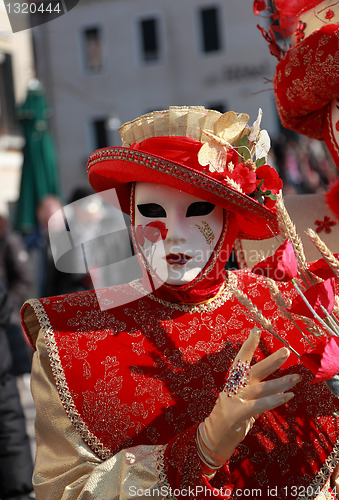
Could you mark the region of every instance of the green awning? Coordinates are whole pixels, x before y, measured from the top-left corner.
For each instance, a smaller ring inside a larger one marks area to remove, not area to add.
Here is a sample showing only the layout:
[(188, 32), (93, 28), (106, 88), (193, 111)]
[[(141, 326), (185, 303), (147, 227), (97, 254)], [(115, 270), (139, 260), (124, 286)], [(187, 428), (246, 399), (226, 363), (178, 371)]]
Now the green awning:
[(57, 158), (54, 143), (48, 128), (48, 119), (51, 115), (51, 111), (41, 84), (33, 88), (28, 90), (26, 99), (22, 106), (18, 107), (18, 117), (22, 126), (25, 141), (25, 145), (23, 149), (23, 161), (20, 190), (16, 211), (14, 225), (16, 230), (25, 233), (30, 232), (34, 227), (36, 223), (36, 209), (39, 201), (47, 195), (52, 194), (60, 196), (60, 186), (57, 163)]

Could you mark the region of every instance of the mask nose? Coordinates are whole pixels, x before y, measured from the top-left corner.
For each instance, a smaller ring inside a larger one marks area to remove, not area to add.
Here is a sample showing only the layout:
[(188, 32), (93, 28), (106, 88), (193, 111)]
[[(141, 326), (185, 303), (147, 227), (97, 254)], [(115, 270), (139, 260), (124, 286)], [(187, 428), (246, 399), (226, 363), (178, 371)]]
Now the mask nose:
[(174, 211), (175, 212), (168, 217), (167, 224), (168, 231), (167, 236), (165, 242), (172, 244), (185, 243), (187, 240), (187, 228), (185, 222), (185, 220), (181, 214)]

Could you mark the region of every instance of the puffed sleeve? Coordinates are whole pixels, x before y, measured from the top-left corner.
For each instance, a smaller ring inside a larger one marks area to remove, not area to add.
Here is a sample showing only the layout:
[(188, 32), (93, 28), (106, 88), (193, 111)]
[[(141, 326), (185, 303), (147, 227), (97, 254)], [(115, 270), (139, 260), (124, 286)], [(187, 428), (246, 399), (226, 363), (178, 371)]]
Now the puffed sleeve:
[[(125, 500), (133, 498), (158, 498), (169, 499), (189, 497), (203, 499), (207, 498), (207, 490), (215, 489), (204, 480), (195, 446), (195, 426), (182, 433), (166, 445), (152, 446), (136, 446), (121, 451), (108, 460), (101, 460), (86, 444), (73, 426), (62, 405), (54, 380), (43, 335), (40, 331), (36, 340), (36, 351), (33, 357), (32, 372), (32, 392), (36, 407), (36, 433), (37, 451), (33, 479), (37, 500), (45, 500), (50, 497), (56, 500), (89, 500), (93, 499), (116, 500)], [(226, 499), (229, 495), (219, 495)]]
[(130, 498), (137, 495), (134, 488), (149, 490), (162, 488), (160, 464), (164, 446), (141, 446), (124, 450), (104, 462), (88, 447), (75, 430), (61, 403), (54, 381), (43, 336), (39, 334), (36, 345), (37, 350), (34, 356), (32, 368), (32, 391), (36, 407), (36, 429), (37, 451), (33, 481), (37, 498), (43, 500), (50, 498), (66, 500), (100, 498), (109, 500)]

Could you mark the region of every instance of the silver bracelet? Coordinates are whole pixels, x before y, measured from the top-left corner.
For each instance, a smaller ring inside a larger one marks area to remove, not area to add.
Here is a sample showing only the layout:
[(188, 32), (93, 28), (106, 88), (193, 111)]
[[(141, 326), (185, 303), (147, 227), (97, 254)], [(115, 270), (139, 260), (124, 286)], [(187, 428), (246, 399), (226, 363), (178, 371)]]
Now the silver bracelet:
[[(221, 465), (215, 462), (209, 457), (207, 457), (203, 450), (200, 442), (201, 438), (201, 434), (199, 433), (199, 429), (203, 424), (202, 422), (197, 429), (196, 438), (196, 442), (197, 452), (199, 457), (204, 464), (210, 469), (214, 470), (213, 477), (217, 470), (221, 468), (222, 464)], [(205, 474), (207, 478), (209, 476)]]

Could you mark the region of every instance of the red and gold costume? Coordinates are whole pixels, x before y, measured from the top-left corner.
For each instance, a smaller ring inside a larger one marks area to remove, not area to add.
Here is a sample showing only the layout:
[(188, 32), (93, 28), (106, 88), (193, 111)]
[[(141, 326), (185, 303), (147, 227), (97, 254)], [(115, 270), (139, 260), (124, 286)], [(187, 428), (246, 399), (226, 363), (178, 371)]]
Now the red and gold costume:
[[(133, 498), (133, 488), (144, 490), (163, 487), (170, 499), (170, 488), (185, 491), (198, 485), (205, 488), (195, 447), (196, 427), (211, 411), (231, 363), (253, 324), (244, 314), (239, 304), (229, 293), (226, 286), (219, 295), (205, 304), (193, 305), (166, 302), (151, 295), (115, 309), (100, 311), (94, 291), (32, 301), (26, 305), (23, 317), (33, 339), (41, 328), (36, 344), (38, 349), (32, 375), (39, 369), (39, 386), (33, 389), (38, 408), (38, 449), (37, 462), (41, 471), (34, 479), (42, 499), (55, 491), (55, 498)], [(311, 375), (292, 354), (283, 369), (287, 372), (300, 372), (303, 378), (295, 390), (296, 395), (293, 401), (260, 417), (230, 461), (231, 478), (219, 471), (213, 482), (214, 487), (221, 488), (231, 481), (238, 490), (255, 489), (261, 492), (261, 498), (269, 498), (271, 488), (277, 488), (279, 498), (303, 497), (313, 498), (324, 488), (337, 462), (339, 451), (337, 441), (339, 420), (332, 414), (339, 409), (338, 401), (323, 383), (310, 385)], [(293, 347), (298, 348), (299, 340), (290, 324), (277, 312), (264, 282), (245, 271), (237, 272), (238, 286), (250, 292), (254, 302), (273, 318)], [(101, 300), (114, 301), (114, 294), (130, 294), (130, 287), (141, 287), (140, 282), (110, 290), (102, 290)], [(268, 334), (261, 341), (258, 358), (280, 347), (280, 343)], [(208, 498), (206, 493), (198, 493), (198, 498)]]
[[(226, 276), (222, 270), (235, 238), (242, 220), (230, 212), (225, 218), (225, 228), (216, 249), (203, 273), (184, 287), (162, 285), (153, 293), (144, 292), (142, 280), (112, 288), (28, 301), (24, 306), (22, 314), (24, 328), (36, 349), (32, 372), (32, 388), (37, 410), (37, 454), (34, 481), (37, 498), (126, 500), (133, 498), (209, 498), (218, 494), (226, 499), (244, 497), (269, 499), (308, 498), (334, 498), (330, 491), (330, 477), (337, 464), (339, 451), (338, 437), (339, 433), (338, 402), (324, 383), (310, 384), (312, 376), (292, 353), (279, 374), (300, 373), (303, 379), (294, 389), (295, 399), (258, 417), (252, 429), (238, 447), (228, 463), (208, 483), (196, 447), (197, 427), (211, 412), (236, 354), (254, 325), (228, 288), (230, 283), (245, 291), (291, 346), (302, 353), (306, 346), (296, 329), (278, 310), (263, 279), (244, 270)], [(281, 343), (264, 331), (254, 359), (258, 361), (281, 347)], [(281, 288), (287, 299), (292, 293), (288, 284), (282, 284)], [(235, 485), (231, 497), (229, 488), (230, 484)]]

